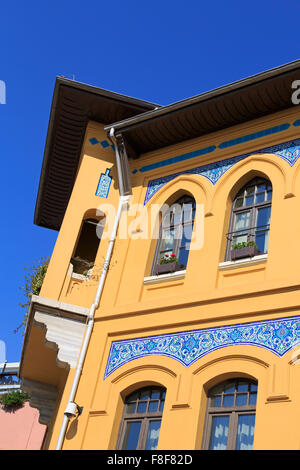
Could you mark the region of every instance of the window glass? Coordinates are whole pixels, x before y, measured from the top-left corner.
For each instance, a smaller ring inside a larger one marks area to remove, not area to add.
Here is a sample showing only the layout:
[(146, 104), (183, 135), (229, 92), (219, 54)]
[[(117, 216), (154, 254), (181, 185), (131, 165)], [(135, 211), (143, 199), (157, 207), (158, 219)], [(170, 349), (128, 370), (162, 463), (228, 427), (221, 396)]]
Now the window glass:
[[(174, 203), (169, 210), (163, 217), (163, 223), (160, 229), (160, 239), (158, 240), (155, 257), (152, 268), (152, 274), (165, 274), (167, 273), (185, 269), (188, 261), (190, 242), (192, 235), (196, 204), (193, 198), (189, 196), (183, 196)], [(171, 254), (175, 255), (173, 259), (179, 259), (175, 266), (168, 262)]]
[[(268, 252), (272, 193), (272, 184), (267, 180), (257, 177), (247, 183), (238, 193), (233, 201), (229, 229), (227, 235), (227, 242), (225, 260), (235, 260), (254, 256)], [(240, 248), (251, 247), (249, 251), (240, 249)], [(233, 248), (233, 245), (243, 244), (242, 246)]]
[(238, 417), (238, 428), (236, 444), (236, 450), (252, 450), (253, 448), (254, 433), (255, 421), (255, 414), (243, 414)]
[(165, 389), (156, 387), (147, 387), (134, 392), (125, 399), (125, 403), (118, 441), (118, 448), (126, 450), (145, 449), (156, 449), (157, 446), (166, 393)]
[(127, 450), (133, 450), (137, 449), (137, 447), (140, 431), (141, 425), (141, 421), (128, 421), (127, 424), (126, 429), (123, 446), (122, 449)]
[(255, 411), (257, 392), (257, 383), (251, 380), (241, 379), (233, 379), (221, 383), (210, 390), (208, 397), (208, 403), (206, 423), (207, 428), (204, 433), (204, 448), (215, 450), (235, 449), (244, 450), (249, 450), (253, 448), (255, 420)]
[(157, 421), (150, 421), (149, 424), (145, 449), (148, 450), (156, 450), (157, 448), (158, 441), (160, 429), (161, 421), (155, 420)]
[(229, 429), (229, 416), (214, 416), (212, 419), (212, 430), (211, 435), (210, 450), (225, 450), (227, 446), (228, 433)]

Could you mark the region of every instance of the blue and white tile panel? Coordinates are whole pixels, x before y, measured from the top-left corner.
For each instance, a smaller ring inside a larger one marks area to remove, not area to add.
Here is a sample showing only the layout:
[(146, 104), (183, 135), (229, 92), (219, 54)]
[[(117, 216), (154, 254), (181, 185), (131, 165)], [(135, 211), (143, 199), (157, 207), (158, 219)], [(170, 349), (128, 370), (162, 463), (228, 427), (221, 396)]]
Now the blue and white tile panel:
[(229, 346), (242, 345), (250, 345), (264, 348), (281, 357), (292, 348), (300, 344), (300, 317), (290, 317), (284, 318), (227, 326), (204, 329), (125, 340), (117, 341), (112, 342), (105, 372), (104, 379), (119, 368), (129, 362), (139, 358), (157, 355), (162, 356), (166, 356), (176, 360), (186, 367), (188, 367), (202, 357), (215, 350)]
[(254, 151), (250, 153), (244, 154), (220, 161), (202, 166), (197, 167), (179, 172), (159, 178), (154, 179), (149, 181), (144, 202), (145, 205), (150, 200), (157, 191), (161, 189), (164, 185), (178, 176), (184, 174), (196, 174), (207, 178), (214, 186), (220, 178), (235, 164), (253, 154), (266, 153), (270, 153), (274, 154), (288, 162), (292, 167), (300, 156), (300, 139), (296, 139), (284, 143)]

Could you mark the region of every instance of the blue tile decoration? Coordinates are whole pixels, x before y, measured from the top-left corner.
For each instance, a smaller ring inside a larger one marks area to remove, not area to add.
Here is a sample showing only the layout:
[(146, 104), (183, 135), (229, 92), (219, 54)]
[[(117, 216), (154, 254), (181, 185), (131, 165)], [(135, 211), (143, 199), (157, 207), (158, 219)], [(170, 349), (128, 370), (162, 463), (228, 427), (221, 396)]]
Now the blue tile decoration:
[(286, 130), (290, 127), (290, 123), (285, 123), (278, 126), (275, 126), (271, 128), (266, 129), (250, 134), (234, 139), (228, 141), (222, 142), (219, 146), (220, 149), (226, 148), (242, 143), (257, 139), (269, 135)]
[(106, 170), (105, 174), (102, 173), (99, 180), (98, 186), (96, 192), (96, 196), (107, 198), (108, 196), (109, 191), (112, 179), (109, 175), (110, 171), (110, 169), (106, 169)]
[(108, 377), (112, 373), (123, 365), (138, 358), (156, 355), (165, 356), (169, 357), (178, 361), (186, 367), (188, 367), (207, 354), (215, 350), (229, 346), (240, 345), (250, 345), (265, 348), (281, 358), (287, 352), (300, 343), (300, 316), (292, 317), (241, 324), (190, 331), (117, 341), (112, 342), (106, 367), (104, 378)]
[(158, 168), (165, 166), (183, 161), (188, 159), (207, 154), (212, 152), (216, 149), (215, 145), (204, 148), (191, 152), (165, 160), (148, 165), (144, 166), (139, 169), (140, 172), (145, 172)]
[(233, 157), (220, 161), (197, 167), (192, 169), (186, 170), (162, 177), (154, 179), (149, 181), (144, 202), (144, 206), (150, 200), (157, 191), (161, 189), (164, 185), (178, 176), (184, 174), (195, 174), (206, 177), (214, 186), (220, 178), (235, 164), (253, 154), (268, 153), (272, 153), (285, 160), (292, 166), (296, 163), (300, 155), (300, 139), (296, 139), (291, 141), (286, 142), (276, 145), (258, 150), (245, 154)]
[(114, 149), (114, 145), (112, 144), (107, 140), (99, 141), (97, 138), (93, 137), (88, 141), (93, 145), (100, 144), (103, 149)]
[[(262, 130), (260, 131), (227, 141), (221, 143), (217, 146), (221, 149), (229, 147), (240, 144), (245, 142), (250, 141), (273, 134), (287, 130), (291, 125), (288, 123), (283, 123), (283, 124)], [(215, 145), (211, 146), (203, 149), (201, 149), (178, 156), (172, 157), (168, 159), (149, 165), (144, 166), (138, 169), (134, 170), (135, 174), (138, 171), (143, 172), (141, 173), (148, 171), (175, 163), (185, 160), (197, 157), (204, 154), (214, 151), (218, 147)], [(297, 121), (294, 121), (294, 126), (298, 126)]]

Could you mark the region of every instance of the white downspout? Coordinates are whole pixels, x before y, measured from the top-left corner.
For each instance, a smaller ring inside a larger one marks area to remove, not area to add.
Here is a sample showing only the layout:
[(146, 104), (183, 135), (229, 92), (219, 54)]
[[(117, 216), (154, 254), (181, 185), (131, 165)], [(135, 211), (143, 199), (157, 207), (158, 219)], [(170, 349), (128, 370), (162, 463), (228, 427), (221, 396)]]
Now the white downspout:
[(114, 130), (113, 127), (110, 131), (110, 137), (113, 141), (115, 145), (115, 149), (118, 172), (120, 193), (119, 203), (110, 238), (97, 290), (94, 302), (90, 308), (88, 316), (88, 321), (82, 346), (76, 368), (76, 370), (64, 415), (64, 416), (57, 443), (56, 450), (61, 450), (65, 436), (66, 431), (69, 420), (71, 417), (76, 415), (76, 409), (77, 407), (74, 401), (78, 386), (84, 362), (94, 323), (94, 314), (99, 305), (111, 258), (116, 238), (118, 228), (123, 208), (128, 206), (130, 195), (124, 195), (124, 190), (120, 160), (120, 157), (116, 141), (114, 137)]

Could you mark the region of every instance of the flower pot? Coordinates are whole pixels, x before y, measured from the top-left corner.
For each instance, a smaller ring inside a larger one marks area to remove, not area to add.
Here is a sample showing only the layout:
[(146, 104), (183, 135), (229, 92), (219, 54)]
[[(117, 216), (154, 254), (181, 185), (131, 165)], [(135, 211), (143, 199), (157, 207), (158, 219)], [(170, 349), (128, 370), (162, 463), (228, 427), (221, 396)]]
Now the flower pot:
[(256, 246), (251, 245), (249, 246), (243, 247), (231, 250), (231, 259), (234, 260), (246, 258), (255, 256), (261, 253)]
[(93, 268), (93, 263), (89, 262), (89, 261), (77, 258), (71, 258), (71, 262), (73, 265), (73, 272), (79, 274), (83, 274), (88, 271), (92, 266)]
[(169, 273), (177, 271), (176, 270), (176, 260), (175, 262), (171, 262), (162, 264), (158, 264), (156, 267), (156, 275)]

